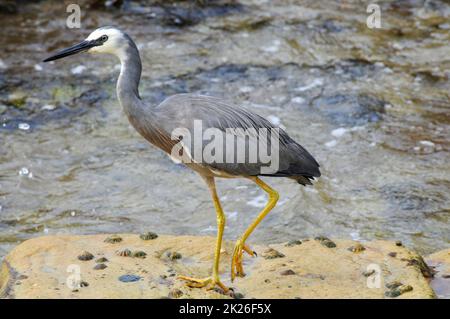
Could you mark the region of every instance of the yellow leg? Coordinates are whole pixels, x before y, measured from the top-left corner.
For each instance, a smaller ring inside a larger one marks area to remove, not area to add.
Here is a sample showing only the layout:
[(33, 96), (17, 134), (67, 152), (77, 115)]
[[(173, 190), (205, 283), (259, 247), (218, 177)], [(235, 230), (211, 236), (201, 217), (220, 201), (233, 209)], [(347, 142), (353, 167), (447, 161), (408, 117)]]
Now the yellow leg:
[(225, 223), (225, 217), (216, 191), (214, 179), (213, 177), (204, 177), (210, 190), (216, 211), (217, 215), (217, 226), (218, 226), (216, 243), (212, 276), (202, 279), (198, 279), (184, 276), (180, 276), (177, 278), (182, 279), (187, 281), (187, 285), (191, 287), (207, 287), (208, 289), (212, 289), (216, 286), (220, 287), (225, 293), (229, 290), (220, 280), (219, 273), (219, 268), (220, 254), (222, 243), (222, 239)]
[(269, 186), (257, 177), (251, 177), (250, 179), (253, 181), (265, 191), (269, 194), (269, 199), (267, 204), (252, 223), (246, 230), (242, 236), (236, 242), (232, 258), (231, 269), (231, 278), (232, 282), (235, 279), (236, 275), (242, 277), (246, 275), (243, 270), (242, 261), (243, 250), (253, 256), (255, 254), (245, 243), (246, 240), (257, 226), (263, 219), (275, 206), (279, 198), (279, 194)]

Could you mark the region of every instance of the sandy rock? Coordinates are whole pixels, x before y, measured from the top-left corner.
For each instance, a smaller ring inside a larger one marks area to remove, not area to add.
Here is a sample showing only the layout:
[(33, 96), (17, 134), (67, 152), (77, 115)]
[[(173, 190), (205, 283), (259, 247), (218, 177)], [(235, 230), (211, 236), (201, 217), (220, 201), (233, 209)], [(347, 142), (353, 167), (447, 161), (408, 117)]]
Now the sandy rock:
[[(186, 287), (177, 275), (207, 277), (210, 272), (215, 239), (211, 237), (177, 236), (159, 236), (152, 240), (141, 240), (137, 234), (120, 234), (122, 242), (110, 243), (104, 241), (109, 235), (61, 236), (47, 236), (25, 241), (6, 256), (0, 272), (0, 296), (4, 298), (168, 298), (231, 298), (218, 292)], [(222, 253), (221, 274), (224, 284), (234, 287), (235, 291), (246, 298), (384, 298), (389, 289), (385, 284), (397, 281), (408, 288), (394, 298), (431, 298), (435, 296), (421, 270), (415, 263), (408, 265), (408, 260), (414, 259), (416, 255), (404, 247), (396, 246), (394, 242), (378, 241), (364, 243), (365, 250), (355, 254), (347, 249), (358, 243), (350, 240), (335, 240), (336, 247), (331, 249), (314, 240), (308, 240), (299, 245), (288, 246), (284, 243), (268, 246), (251, 246), (259, 254), (271, 248), (281, 253), (286, 257), (269, 259), (244, 255), (244, 266), (247, 276), (230, 282), (230, 260), (234, 245), (227, 241)], [(146, 253), (146, 258), (126, 258), (116, 255), (117, 250), (125, 248)], [(94, 270), (96, 260), (103, 257), (108, 259), (107, 268)], [(77, 257), (84, 251), (88, 251), (96, 257), (88, 261), (80, 261)], [(166, 258), (167, 253), (176, 251), (183, 256), (179, 259)], [(391, 252), (397, 252), (395, 259), (387, 255)]]

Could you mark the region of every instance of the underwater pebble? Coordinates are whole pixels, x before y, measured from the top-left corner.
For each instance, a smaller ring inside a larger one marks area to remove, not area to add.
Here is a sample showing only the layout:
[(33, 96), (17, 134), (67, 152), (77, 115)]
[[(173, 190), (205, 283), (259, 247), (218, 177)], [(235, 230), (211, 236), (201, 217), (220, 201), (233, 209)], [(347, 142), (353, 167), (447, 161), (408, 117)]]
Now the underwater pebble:
[(131, 256), (134, 258), (144, 258), (148, 255), (143, 251), (134, 251)]
[(30, 125), (27, 123), (26, 123), (22, 122), (24, 123), (19, 123), (18, 125), (18, 129), (23, 130), (28, 130), (30, 129)]
[(107, 268), (107, 265), (103, 263), (98, 263), (100, 264), (96, 264), (93, 268), (95, 270), (102, 270)]
[(336, 140), (332, 140), (330, 141), (325, 143), (325, 146), (329, 148), (331, 148), (337, 145), (337, 141)]
[(50, 111), (56, 109), (56, 106), (51, 104), (48, 104), (43, 106), (42, 105), (41, 110), (46, 110)]
[(172, 299), (174, 298), (178, 298), (182, 296), (183, 294), (183, 292), (181, 290), (177, 289), (173, 289), (169, 292), (168, 297)]
[(285, 246), (288, 247), (290, 247), (298, 245), (301, 245), (302, 243), (302, 241), (300, 240), (293, 240), (289, 241)]
[(388, 256), (395, 258), (397, 255), (397, 253), (395, 252), (390, 252), (389, 251)]
[(156, 233), (152, 232), (145, 232), (147, 233), (139, 234), (141, 235), (139, 237), (143, 240), (152, 240), (157, 238), (159, 236)]
[(33, 177), (33, 175), (31, 171), (29, 171), (29, 169), (25, 167), (24, 167), (20, 169), (19, 174), (21, 176), (25, 176), (31, 178)]
[(332, 136), (337, 137), (341, 137), (349, 130), (347, 129), (342, 127), (340, 128), (334, 129), (331, 133)]
[(85, 251), (80, 255), (79, 254), (78, 259), (82, 261), (88, 261), (93, 259), (94, 257), (94, 255), (89, 252)]
[(396, 241), (395, 244), (397, 246), (402, 246), (403, 245), (401, 241)]
[(263, 258), (268, 259), (282, 258), (286, 256), (285, 255), (278, 251), (272, 248), (270, 248), (267, 250), (262, 254)]
[(336, 246), (336, 244), (328, 238), (323, 236), (318, 236), (314, 238), (316, 239), (314, 240), (319, 241), (324, 246), (328, 248), (335, 248)]
[(75, 75), (76, 74), (82, 74), (86, 68), (86, 67), (82, 65), (78, 65), (80, 66), (77, 66), (71, 69), (71, 73)]
[(295, 97), (291, 99), (292, 104), (293, 103), (301, 104), (306, 100), (302, 97), (298, 97), (300, 96), (296, 97)]
[(119, 277), (118, 280), (122, 282), (135, 282), (141, 279), (141, 277), (137, 275), (123, 275)]
[(293, 270), (289, 269), (285, 270), (280, 273), (282, 276), (292, 275), (295, 275), (296, 274)]
[(108, 237), (104, 240), (104, 242), (111, 243), (118, 243), (122, 241), (122, 238), (120, 236), (116, 235), (112, 235)]
[(361, 252), (365, 250), (365, 247), (359, 243), (358, 243), (353, 246), (352, 246), (347, 249), (352, 252), (357, 253)]

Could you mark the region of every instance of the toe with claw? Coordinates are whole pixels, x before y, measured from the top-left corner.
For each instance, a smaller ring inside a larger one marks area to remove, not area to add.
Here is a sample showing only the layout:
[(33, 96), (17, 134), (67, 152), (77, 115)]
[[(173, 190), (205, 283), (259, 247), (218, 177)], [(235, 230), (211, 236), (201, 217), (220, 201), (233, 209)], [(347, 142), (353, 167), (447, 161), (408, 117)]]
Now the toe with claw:
[(242, 261), (243, 257), (243, 253), (244, 251), (250, 255), (250, 256), (255, 257), (257, 256), (256, 252), (250, 249), (250, 247), (240, 240), (238, 240), (235, 245), (234, 251), (233, 252), (231, 268), (231, 279), (233, 282), (236, 276), (243, 277), (245, 276), (243, 269)]
[(179, 279), (186, 281), (186, 285), (189, 287), (194, 288), (201, 288), (206, 287), (207, 290), (211, 290), (215, 288), (215, 287), (219, 287), (224, 293), (228, 293), (230, 290), (230, 288), (226, 287), (220, 280), (219, 278), (214, 276), (205, 278), (201, 278), (201, 279), (184, 276), (178, 276), (178, 280)]

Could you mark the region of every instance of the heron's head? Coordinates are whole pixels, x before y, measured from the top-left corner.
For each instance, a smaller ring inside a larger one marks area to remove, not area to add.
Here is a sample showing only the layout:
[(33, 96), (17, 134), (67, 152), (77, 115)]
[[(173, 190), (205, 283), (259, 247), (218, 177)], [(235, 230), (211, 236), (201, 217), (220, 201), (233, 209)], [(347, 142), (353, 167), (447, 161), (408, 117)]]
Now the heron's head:
[(121, 58), (123, 57), (130, 43), (130, 39), (128, 35), (119, 29), (114, 27), (102, 27), (95, 30), (83, 41), (68, 48), (61, 50), (43, 61), (47, 62), (63, 58), (77, 53), (86, 51), (90, 53), (102, 53), (113, 54)]

